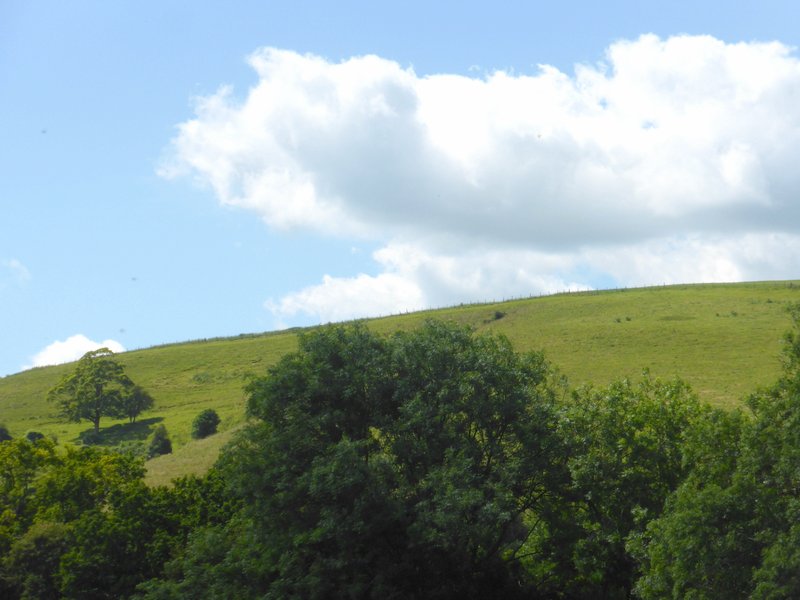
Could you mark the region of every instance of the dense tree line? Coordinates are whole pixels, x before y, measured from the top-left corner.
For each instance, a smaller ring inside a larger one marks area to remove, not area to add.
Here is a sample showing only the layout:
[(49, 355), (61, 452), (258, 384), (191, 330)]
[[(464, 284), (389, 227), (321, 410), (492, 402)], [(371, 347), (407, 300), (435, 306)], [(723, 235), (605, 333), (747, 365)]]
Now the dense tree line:
[(416, 330), (382, 338), (361, 325), (329, 327), (301, 336), (300, 347), (247, 386), (249, 422), (206, 476), (179, 479), (169, 488), (145, 486), (141, 459), (88, 447), (58, 449), (47, 439), (0, 442), (0, 596), (14, 598), (563, 598), (800, 598), (800, 309), (794, 308), (795, 331), (787, 336), (784, 376), (770, 388), (751, 395), (747, 411), (721, 411), (702, 404), (682, 381), (660, 381), (645, 373), (639, 381), (570, 390), (540, 353), (517, 354), (504, 337), (478, 334), (461, 326), (431, 322)]

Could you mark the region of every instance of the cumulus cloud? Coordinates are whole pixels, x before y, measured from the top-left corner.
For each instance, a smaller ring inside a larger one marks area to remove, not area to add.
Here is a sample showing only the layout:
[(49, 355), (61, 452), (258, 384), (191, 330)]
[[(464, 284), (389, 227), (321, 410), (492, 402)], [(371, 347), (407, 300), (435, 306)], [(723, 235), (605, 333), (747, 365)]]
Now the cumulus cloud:
[(422, 76), (389, 60), (372, 55), (339, 62), (266, 47), (248, 58), (259, 80), (241, 99), (229, 87), (199, 101), (195, 117), (179, 126), (163, 176), (189, 175), (210, 186), (222, 203), (253, 211), (274, 229), (300, 229), (370, 240), (383, 246), (374, 256), (380, 274), (324, 279), (322, 283), (268, 302), (269, 309), (282, 318), (304, 313), (326, 320), (446, 303), (581, 288), (609, 280), (621, 285), (797, 276), (790, 253), (800, 248), (800, 169), (800, 62), (793, 50), (780, 43), (727, 43), (708, 36), (678, 36), (665, 39), (648, 35), (610, 45), (602, 62), (577, 66), (571, 75), (542, 64), (534, 75), (494, 72), (481, 77), (442, 74)]
[(406, 310), (423, 308), (423, 295), (418, 285), (413, 281), (393, 273), (384, 273), (374, 277), (363, 274), (350, 278), (335, 278), (325, 275), (322, 283), (285, 296), (279, 301), (269, 300), (264, 304), (272, 313), (284, 320), (300, 314), (306, 314), (315, 317), (320, 323), (341, 321), (355, 317), (368, 315), (375, 316), (391, 314)]
[(114, 352), (124, 352), (125, 348), (117, 341), (110, 339), (99, 342), (93, 341), (81, 334), (76, 334), (63, 341), (55, 341), (31, 358), (31, 364), (24, 367), (26, 369), (42, 366), (62, 364), (80, 359), (85, 353), (105, 347)]

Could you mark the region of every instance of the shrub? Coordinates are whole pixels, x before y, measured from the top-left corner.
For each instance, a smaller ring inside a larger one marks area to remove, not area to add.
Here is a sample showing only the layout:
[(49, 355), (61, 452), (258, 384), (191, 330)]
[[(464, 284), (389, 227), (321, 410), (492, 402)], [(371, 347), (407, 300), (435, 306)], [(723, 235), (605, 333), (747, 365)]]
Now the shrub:
[(0, 424), (0, 442), (12, 440), (13, 439), (6, 425), (4, 424)]
[(201, 439), (211, 435), (217, 432), (217, 427), (220, 422), (220, 418), (214, 409), (207, 409), (198, 414), (193, 423), (192, 432), (192, 437), (195, 439)]
[(35, 431), (29, 431), (25, 434), (25, 438), (29, 441), (33, 443), (45, 437), (41, 432)]
[(156, 426), (148, 448), (148, 458), (152, 458), (158, 456), (171, 453), (172, 449), (171, 441), (166, 428), (163, 424)]

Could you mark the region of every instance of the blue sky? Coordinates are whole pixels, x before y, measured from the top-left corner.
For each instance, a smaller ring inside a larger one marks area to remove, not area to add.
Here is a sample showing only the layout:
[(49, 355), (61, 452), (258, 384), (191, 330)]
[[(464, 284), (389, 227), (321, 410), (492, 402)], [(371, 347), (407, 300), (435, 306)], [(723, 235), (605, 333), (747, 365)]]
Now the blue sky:
[(799, 6), (793, 2), (334, 2), (114, 2), (5, 0), (0, 9), (0, 375), (76, 357), (100, 343), (123, 349), (475, 301), (589, 288), (683, 282), (796, 278), (800, 236), (797, 161), (800, 156)]

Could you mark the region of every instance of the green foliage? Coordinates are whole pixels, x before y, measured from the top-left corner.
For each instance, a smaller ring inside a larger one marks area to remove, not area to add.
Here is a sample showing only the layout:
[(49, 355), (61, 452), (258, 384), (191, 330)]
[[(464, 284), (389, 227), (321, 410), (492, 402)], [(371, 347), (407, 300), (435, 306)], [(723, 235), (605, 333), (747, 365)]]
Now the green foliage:
[(201, 439), (217, 433), (217, 428), (221, 420), (216, 411), (212, 409), (207, 409), (199, 413), (193, 422), (192, 427), (192, 437), (196, 439)]
[(59, 590), (59, 580), (58, 575), (61, 558), (68, 548), (70, 532), (68, 527), (61, 523), (40, 522), (34, 524), (16, 540), (2, 561), (2, 571), (7, 588), (8, 597), (18, 597), (24, 600), (57, 600), (62, 597)]
[(144, 472), (141, 460), (129, 454), (110, 452), (93, 447), (66, 447), (51, 467), (37, 477), (36, 498), (40, 506), (37, 516), (52, 521), (73, 521), (91, 508), (102, 509), (111, 507), (125, 493), (143, 486), (142, 479)]
[(269, 567), (265, 565), (262, 557), (268, 550), (254, 532), (254, 525), (238, 513), (223, 524), (193, 528), (180, 558), (167, 565), (164, 578), (145, 581), (138, 586), (139, 598), (146, 600), (172, 600), (201, 598), (218, 599), (256, 600), (265, 596), (258, 591), (269, 587)]
[(8, 441), (0, 444), (0, 557), (9, 549), (15, 536), (29, 527), (32, 522), (37, 509), (36, 497), (37, 489), (37, 479), (44, 468), (53, 464), (56, 459), (54, 445), (47, 440), (41, 440), (33, 444), (24, 439)]
[(753, 574), (754, 589), (750, 597), (756, 600), (774, 600), (796, 598), (800, 589), (800, 528), (795, 519), (795, 523), (787, 523), (788, 530), (784, 530), (777, 534), (774, 540), (764, 551), (763, 559), (757, 570)]
[(48, 393), (48, 398), (58, 405), (62, 417), (69, 421), (76, 422), (87, 419), (93, 424), (95, 433), (99, 432), (100, 419), (105, 416), (126, 416), (133, 420), (143, 407), (152, 406), (152, 399), (142, 390), (135, 385), (125, 373), (122, 365), (113, 358), (113, 352), (104, 347), (98, 350), (88, 352), (80, 359), (74, 371), (65, 375)]
[(172, 444), (165, 426), (162, 423), (155, 428), (149, 444), (147, 454), (149, 458), (171, 453), (172, 451)]
[(4, 424), (0, 424), (0, 442), (9, 441), (13, 439), (6, 425)]
[(326, 328), (300, 338), (300, 351), (287, 356), (264, 377), (249, 384), (248, 413), (260, 421), (246, 428), (223, 458), (221, 469), (243, 507), (237, 518), (226, 526), (197, 532), (173, 582), (149, 587), (150, 598), (170, 592), (185, 597), (204, 589), (209, 597), (253, 597), (267, 593), (271, 597), (412, 596), (469, 598), (501, 594), (511, 598), (526, 591), (516, 554), (527, 535), (524, 516), (538, 509), (554, 482), (566, 476), (561, 445), (555, 433), (556, 409), (549, 368), (539, 354), (518, 355), (505, 338), (473, 334), (469, 329), (432, 322), (415, 331), (381, 339), (362, 325)]
[(0, 445), (0, 592), (4, 598), (55, 598), (112, 599), (130, 597), (139, 583), (161, 575), (175, 548), (186, 543), (190, 530), (227, 522), (233, 511), (219, 476), (179, 480), (172, 489), (147, 487), (142, 480), (144, 471), (141, 460), (130, 455), (89, 447), (67, 447), (60, 453), (48, 439), (34, 441), (16, 440)]
[(663, 382), (646, 373), (638, 385), (624, 379), (601, 389), (587, 387), (576, 391), (561, 420), (562, 434), (571, 446), (568, 464), (571, 478), (559, 503), (543, 517), (552, 536), (540, 538), (534, 556), (554, 565), (560, 586), (566, 585), (570, 597), (626, 598), (630, 596), (631, 587), (637, 572), (637, 563), (625, 545), (640, 535), (648, 520), (661, 513), (664, 501), (685, 477), (686, 465), (683, 447), (685, 436), (707, 412), (685, 383), (679, 380)]

